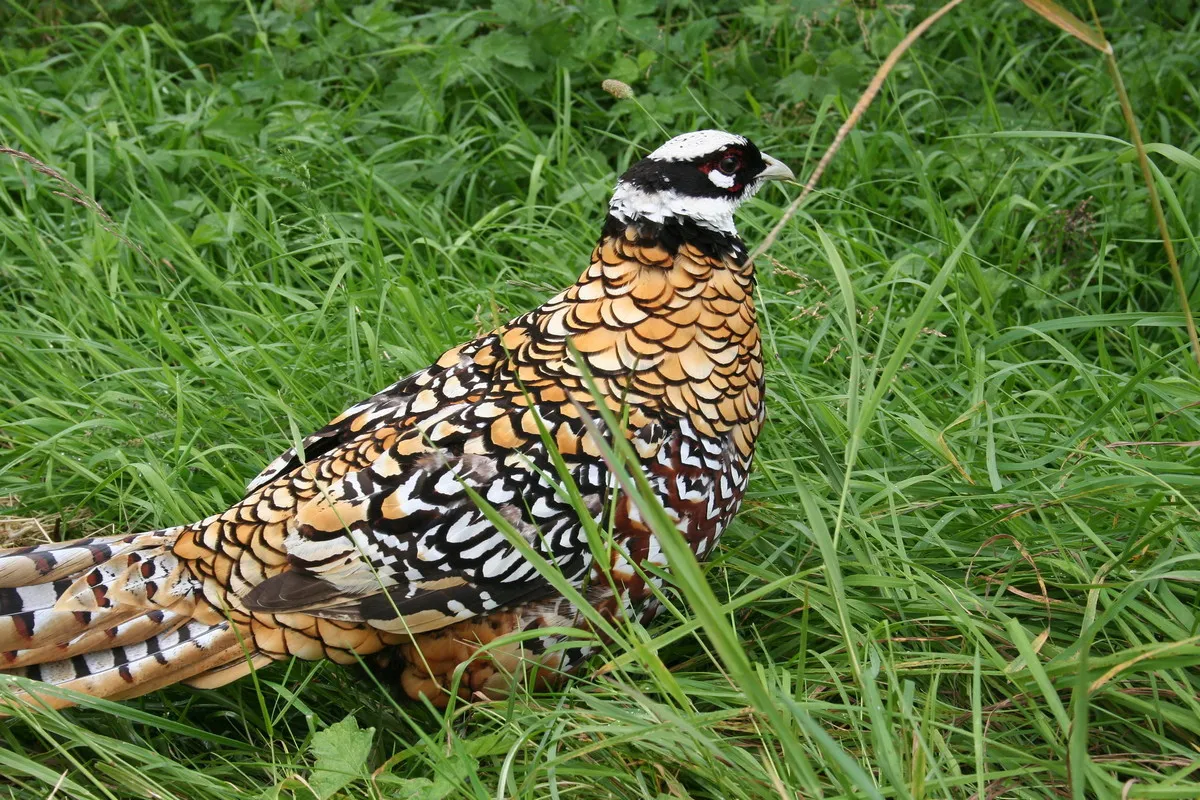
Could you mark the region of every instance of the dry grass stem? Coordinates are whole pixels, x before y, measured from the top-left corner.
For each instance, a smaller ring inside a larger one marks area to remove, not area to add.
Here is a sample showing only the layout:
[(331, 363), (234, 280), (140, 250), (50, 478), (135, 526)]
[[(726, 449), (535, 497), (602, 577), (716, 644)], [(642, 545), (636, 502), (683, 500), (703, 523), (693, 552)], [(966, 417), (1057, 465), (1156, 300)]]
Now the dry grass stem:
[(859, 121), (878, 93), (887, 77), (905, 53), (930, 27), (964, 0), (951, 0), (920, 23), (893, 48), (881, 65), (818, 163), (797, 199), (793, 201), (769, 233), (750, 255), (749, 261), (753, 262), (774, 243), (783, 228), (797, 212), (816, 185), (826, 168), (840, 148), (846, 137)]
[(56, 170), (30, 154), (16, 149), (0, 146), (0, 155), (6, 155), (26, 162), (37, 172), (47, 176), (64, 188), (66, 191), (54, 191), (53, 194), (67, 199), (95, 213), (101, 222), (101, 227), (124, 244), (137, 252), (148, 261), (153, 263), (153, 259), (135, 242), (119, 231), (117, 224), (98, 202), (83, 189)]

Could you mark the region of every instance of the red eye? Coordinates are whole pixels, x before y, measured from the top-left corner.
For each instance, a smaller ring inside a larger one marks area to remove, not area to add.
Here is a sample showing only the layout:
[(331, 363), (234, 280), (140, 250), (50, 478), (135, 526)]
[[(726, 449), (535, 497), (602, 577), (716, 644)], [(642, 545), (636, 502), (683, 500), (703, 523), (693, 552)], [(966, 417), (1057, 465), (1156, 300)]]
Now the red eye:
[(717, 167), (719, 171), (726, 175), (734, 175), (742, 165), (740, 159), (734, 155), (727, 155), (718, 162)]

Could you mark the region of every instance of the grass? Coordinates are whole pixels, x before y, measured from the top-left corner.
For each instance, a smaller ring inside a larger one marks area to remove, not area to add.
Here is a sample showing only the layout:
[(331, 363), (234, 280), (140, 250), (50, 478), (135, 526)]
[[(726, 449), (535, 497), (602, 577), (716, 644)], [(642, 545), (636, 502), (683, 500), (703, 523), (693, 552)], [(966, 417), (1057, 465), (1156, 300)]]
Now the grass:
[[(604, 674), (582, 676), (560, 692), (440, 713), (397, 702), (365, 674), (324, 664), (282, 664), (217, 692), (175, 688), (125, 703), (19, 716), (0, 725), (0, 796), (104, 798), (413, 797), (419, 798), (1190, 797), (1200, 796), (1200, 601), (1200, 379), (1111, 81), (1097, 55), (1014, 4), (967, 3), (933, 28), (902, 62), (805, 207), (759, 266), (771, 416), (745, 507), (700, 581), (687, 574), (665, 619), (610, 649)], [(930, 8), (838, 4), (634, 3), (499, 1), (485, 11), (409, 4), (166, 2), (26, 5), (7, 1), (0, 39), (0, 141), (62, 171), (102, 204), (137, 252), (25, 162), (0, 165), (0, 535), (146, 529), (195, 519), (233, 501), (265, 461), (343, 408), (501, 318), (531, 307), (582, 270), (617, 171), (668, 134), (711, 125), (746, 133), (805, 177), (880, 59)], [(1100, 10), (1148, 144), (1193, 308), (1199, 306), (1200, 32), (1187, 7), (1114, 2)], [(753, 246), (787, 203), (770, 189), (742, 213), (741, 232)], [(638, 100), (614, 100), (599, 88), (611, 76), (633, 84)]]

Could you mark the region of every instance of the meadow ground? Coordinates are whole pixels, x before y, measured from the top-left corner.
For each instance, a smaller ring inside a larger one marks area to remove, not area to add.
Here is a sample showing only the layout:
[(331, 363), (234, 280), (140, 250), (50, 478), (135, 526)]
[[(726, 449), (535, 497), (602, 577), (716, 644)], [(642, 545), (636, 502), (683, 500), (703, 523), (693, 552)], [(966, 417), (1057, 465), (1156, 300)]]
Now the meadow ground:
[[(0, 722), (0, 796), (94, 798), (383, 798), (1200, 797), (1200, 602), (1200, 382), (1126, 129), (1101, 58), (1012, 2), (974, 2), (939, 22), (900, 65), (807, 204), (759, 267), (770, 412), (746, 506), (699, 581), (687, 576), (671, 611), (647, 630), (631, 628), (599, 659), (611, 669), (574, 680), (563, 691), (439, 713), (399, 703), (364, 674), (326, 664), (281, 664), (219, 691), (168, 690), (129, 702), (18, 717)], [(806, 177), (882, 56), (933, 7), (867, 2), (720, 3), (497, 0), (485, 10), (329, 0), (7, 3), (0, 13), (0, 140), (67, 174), (112, 215), (110, 225), (23, 161), (0, 162), (0, 536), (17, 539), (145, 529), (193, 520), (233, 501), (265, 461), (340, 410), (505, 316), (530, 308), (582, 270), (618, 170), (671, 134), (706, 126), (744, 132)], [(1100, 8), (1143, 128), (1195, 308), (1200, 272), (1200, 32), (1189, 3), (1126, 2)], [(745, 239), (756, 244), (799, 187), (769, 188), (741, 216)], [(606, 77), (632, 84), (637, 101), (602, 93)]]

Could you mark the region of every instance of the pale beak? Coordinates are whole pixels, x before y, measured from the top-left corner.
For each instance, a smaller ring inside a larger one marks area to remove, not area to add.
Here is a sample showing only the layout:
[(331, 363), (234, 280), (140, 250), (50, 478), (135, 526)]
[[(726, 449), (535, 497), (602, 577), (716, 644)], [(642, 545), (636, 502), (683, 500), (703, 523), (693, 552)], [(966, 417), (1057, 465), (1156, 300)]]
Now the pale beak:
[(767, 166), (758, 176), (758, 180), (774, 180), (791, 181), (795, 180), (795, 176), (791, 170), (782, 162), (764, 153), (763, 152), (762, 157)]

